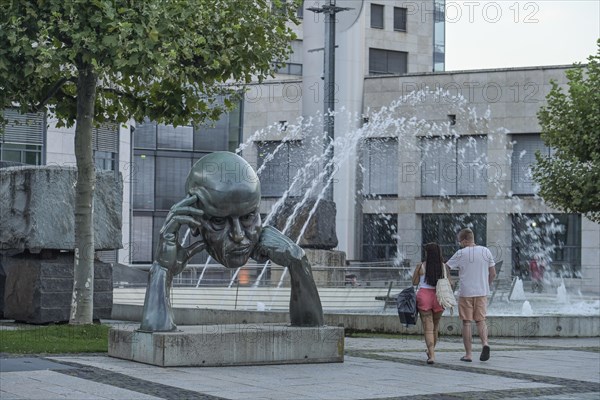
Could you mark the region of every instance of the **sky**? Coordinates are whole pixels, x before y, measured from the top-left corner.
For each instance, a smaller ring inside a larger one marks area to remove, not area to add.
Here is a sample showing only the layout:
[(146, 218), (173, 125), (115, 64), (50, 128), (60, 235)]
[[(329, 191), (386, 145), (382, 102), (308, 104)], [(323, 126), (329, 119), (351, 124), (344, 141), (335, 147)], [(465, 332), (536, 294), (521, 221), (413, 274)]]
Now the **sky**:
[(485, 1), (464, 1), (446, 0), (446, 71), (466, 69), (477, 69), (550, 65), (569, 65), (575, 62), (585, 62), (588, 56), (597, 53), (596, 41), (600, 36), (600, 0), (543, 0), (527, 1), (507, 0)]

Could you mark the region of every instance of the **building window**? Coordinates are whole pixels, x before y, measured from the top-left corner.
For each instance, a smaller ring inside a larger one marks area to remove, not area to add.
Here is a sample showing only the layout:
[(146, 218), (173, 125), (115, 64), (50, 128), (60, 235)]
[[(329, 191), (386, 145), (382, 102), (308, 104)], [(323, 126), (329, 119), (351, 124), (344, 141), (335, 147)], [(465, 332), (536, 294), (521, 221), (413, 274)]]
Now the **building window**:
[(304, 1), (302, 1), (302, 2), (299, 6), (296, 12), (296, 17), (300, 19), (303, 19), (303, 13), (304, 5)]
[(287, 63), (283, 65), (278, 65), (276, 68), (275, 73), (279, 74), (292, 75), (296, 75), (301, 76), (302, 74), (303, 69), (303, 65), (298, 63)]
[(119, 125), (116, 123), (105, 123), (100, 126), (93, 129), (92, 136), (92, 143), (94, 154), (94, 161), (96, 168), (103, 170), (110, 170), (114, 171), (118, 169), (117, 164), (119, 148)]
[(528, 134), (526, 135), (513, 135), (513, 149), (511, 161), (511, 171), (512, 193), (522, 195), (533, 195), (536, 191), (536, 184), (533, 179), (531, 168), (536, 163), (535, 152), (540, 151), (542, 155), (548, 156), (552, 154), (551, 149), (544, 144), (539, 134)]
[(186, 193), (185, 188), (185, 183), (187, 176), (191, 169), (192, 165), (192, 159), (188, 157), (182, 158), (173, 156), (173, 157), (160, 156), (156, 158), (155, 172), (156, 178), (155, 207), (160, 210), (168, 210), (176, 203), (183, 199)]
[(395, 31), (399, 31), (406, 32), (407, 28), (407, 9), (405, 8), (398, 7), (394, 7), (394, 29)]
[(421, 153), (421, 196), (458, 196), (462, 195), (473, 196), (485, 196), (487, 192), (488, 171), (487, 154), (487, 136), (462, 136), (457, 138), (435, 137), (426, 137), (420, 139)]
[(460, 230), (464, 228), (471, 228), (474, 232), (476, 244), (486, 245), (487, 216), (484, 214), (424, 214), (422, 217), (422, 245), (433, 242), (440, 244), (443, 251), (443, 256), (445, 260), (449, 259), (460, 247), (457, 242), (457, 235)]
[(45, 132), (45, 117), (43, 113), (31, 113), (21, 114), (16, 108), (6, 108), (0, 118), (0, 123), (4, 132), (0, 136), (0, 160), (33, 165), (41, 165), (43, 162), (43, 140)]
[(383, 29), (384, 27), (384, 5), (375, 4), (371, 4), (371, 28)]
[(362, 261), (380, 261), (391, 260), (395, 258), (397, 254), (397, 214), (363, 214), (362, 248)]
[(193, 146), (193, 126), (177, 126), (160, 124), (157, 128), (157, 149), (192, 150)]
[(133, 208), (137, 210), (154, 210), (155, 206), (155, 193), (154, 189), (155, 181), (155, 158), (156, 157), (144, 154), (140, 154), (136, 152), (138, 154), (134, 154), (134, 168), (131, 174), (133, 181)]
[(527, 278), (532, 259), (543, 265), (547, 273), (551, 273), (551, 276), (581, 278), (581, 215), (577, 214), (521, 214), (512, 216), (512, 255), (513, 274)]
[(398, 140), (394, 138), (367, 139), (364, 144), (363, 169), (363, 195), (371, 195), (398, 196), (398, 171), (399, 167), (398, 150)]
[[(259, 176), (261, 183), (261, 193), (263, 197), (282, 197), (292, 186), (296, 174), (304, 165), (303, 161), (304, 157), (300, 141), (267, 141), (257, 143), (258, 151), (258, 166)], [(297, 196), (302, 194), (302, 184), (296, 184), (292, 189), (290, 196)]]
[(445, 71), (445, 0), (434, 0), (434, 27), (433, 31), (434, 35), (433, 68), (434, 72)]
[(303, 58), (303, 41), (299, 40), (290, 41), (291, 51), (287, 60), (283, 61), (278, 61), (274, 63), (275, 72), (279, 74), (294, 75), (302, 76), (303, 68), (302, 62)]
[(33, 165), (42, 165), (42, 145), (12, 144), (14, 143), (0, 143), (0, 160)]
[(102, 170), (108, 170), (115, 171), (116, 163), (116, 153), (111, 152), (95, 151), (94, 154), (94, 158), (95, 168)]
[(406, 52), (388, 50), (369, 48), (369, 74), (373, 75), (384, 74), (403, 74), (407, 73), (407, 69), (408, 53)]
[(241, 142), (242, 130), (242, 110), (243, 104), (240, 99), (237, 106), (228, 112), (223, 113), (217, 121), (207, 121), (204, 125), (194, 126), (178, 126), (159, 124), (147, 119), (137, 124), (134, 134), (134, 148), (139, 149), (195, 152), (228, 151), (234, 152)]
[(133, 144), (134, 148), (139, 149), (156, 149), (157, 124), (153, 122), (146, 118), (143, 122), (137, 122), (133, 136)]
[(153, 228), (152, 230), (153, 222), (153, 217), (150, 215), (134, 215), (132, 221), (131, 246), (131, 259), (133, 263), (152, 263), (153, 259)]

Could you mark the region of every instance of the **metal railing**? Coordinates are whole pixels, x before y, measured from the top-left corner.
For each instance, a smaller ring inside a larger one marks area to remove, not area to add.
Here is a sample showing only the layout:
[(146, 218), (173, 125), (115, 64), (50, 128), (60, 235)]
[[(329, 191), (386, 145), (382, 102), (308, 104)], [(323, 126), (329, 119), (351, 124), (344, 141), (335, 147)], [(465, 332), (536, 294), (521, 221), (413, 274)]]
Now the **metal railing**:
[[(234, 286), (245, 287), (268, 287), (289, 286), (289, 274), (284, 273), (285, 268), (279, 265), (267, 264), (248, 264), (238, 269), (228, 269), (219, 264), (209, 264), (203, 265), (193, 264), (187, 266), (182, 273), (174, 277), (172, 285), (182, 287), (230, 287)], [(405, 287), (410, 285), (413, 267), (405, 264), (399, 266), (390, 260), (380, 262), (353, 262), (345, 266), (328, 266), (312, 265), (313, 276), (318, 287), (338, 288), (343, 287), (371, 288), (394, 287)], [(130, 266), (138, 269), (149, 270), (150, 266), (137, 264)], [(127, 281), (120, 284), (127, 286)]]

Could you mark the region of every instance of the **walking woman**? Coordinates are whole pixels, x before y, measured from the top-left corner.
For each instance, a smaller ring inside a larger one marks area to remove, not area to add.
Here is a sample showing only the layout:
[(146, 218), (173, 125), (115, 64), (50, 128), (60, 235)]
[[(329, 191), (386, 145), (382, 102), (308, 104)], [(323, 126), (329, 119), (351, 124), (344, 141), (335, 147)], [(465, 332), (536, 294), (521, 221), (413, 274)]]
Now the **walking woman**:
[(436, 286), (438, 279), (443, 277), (443, 268), (446, 268), (446, 276), (450, 277), (449, 269), (443, 261), (441, 249), (439, 245), (435, 243), (429, 243), (425, 245), (425, 261), (418, 265), (415, 269), (412, 279), (412, 283), (419, 286), (416, 298), (418, 310), (421, 318), (427, 349), (427, 364), (434, 364), (435, 358), (435, 354), (434, 350), (437, 343), (439, 326), (439, 322), (444, 309), (439, 303), (436, 296)]

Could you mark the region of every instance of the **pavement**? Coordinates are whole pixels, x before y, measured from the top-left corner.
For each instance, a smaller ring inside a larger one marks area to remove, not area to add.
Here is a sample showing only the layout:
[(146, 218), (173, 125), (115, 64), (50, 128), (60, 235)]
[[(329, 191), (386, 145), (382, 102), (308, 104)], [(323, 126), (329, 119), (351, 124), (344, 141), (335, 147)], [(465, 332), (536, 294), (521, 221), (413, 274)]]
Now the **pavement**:
[[(0, 399), (218, 399), (327, 399), (331, 400), (378, 399), (555, 399), (600, 399), (600, 338), (494, 338), (490, 339), (491, 357), (488, 362), (480, 362), (476, 353), (472, 363), (460, 362), (460, 358), (464, 353), (461, 337), (441, 337), (436, 352), (436, 364), (426, 365), (425, 345), (422, 337), (399, 335), (391, 338), (373, 337), (346, 337), (344, 363), (224, 367), (186, 367), (164, 368), (111, 358), (103, 354), (14, 356), (0, 355)], [(480, 351), (481, 346), (474, 337), (474, 351)]]

